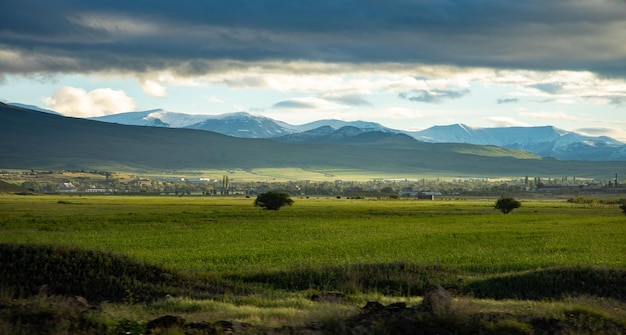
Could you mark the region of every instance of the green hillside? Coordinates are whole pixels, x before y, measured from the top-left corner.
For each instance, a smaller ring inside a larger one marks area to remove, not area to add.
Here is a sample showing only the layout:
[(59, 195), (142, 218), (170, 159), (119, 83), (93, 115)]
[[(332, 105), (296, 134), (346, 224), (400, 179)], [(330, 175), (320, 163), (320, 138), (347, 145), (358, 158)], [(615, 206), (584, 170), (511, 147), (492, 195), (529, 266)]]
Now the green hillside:
[(623, 162), (581, 162), (546, 160), (522, 151), (495, 147), (458, 144), (435, 144), (413, 141), (401, 136), (377, 138), (346, 144), (287, 144), (265, 139), (242, 139), (199, 130), (128, 126), (60, 116), (0, 104), (0, 168), (33, 169), (85, 169), (151, 171), (226, 169), (283, 168), (289, 167), (327, 169), (348, 169), (374, 172), (423, 174), (436, 172), (437, 174), (486, 176), (565, 175), (587, 177), (610, 175), (623, 168)]

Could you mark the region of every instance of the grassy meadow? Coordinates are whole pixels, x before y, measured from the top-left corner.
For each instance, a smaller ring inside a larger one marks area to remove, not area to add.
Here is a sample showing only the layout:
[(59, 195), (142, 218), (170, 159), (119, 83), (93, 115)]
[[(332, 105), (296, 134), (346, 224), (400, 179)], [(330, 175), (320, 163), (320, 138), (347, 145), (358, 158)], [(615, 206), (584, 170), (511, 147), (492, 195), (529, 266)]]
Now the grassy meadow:
[[(294, 198), (294, 205), (277, 211), (264, 211), (252, 205), (253, 198), (202, 197), (53, 195), (37, 196), (0, 195), (0, 243), (14, 249), (24, 245), (73, 251), (81, 250), (124, 257), (125, 262), (136, 262), (169, 274), (166, 286), (156, 280), (148, 286), (132, 286), (140, 280), (133, 277), (122, 283), (128, 288), (114, 299), (98, 296), (98, 292), (65, 292), (59, 283), (57, 294), (80, 294), (97, 301), (101, 300), (110, 324), (131, 319), (139, 323), (161, 314), (182, 314), (189, 320), (212, 320), (225, 319), (273, 326), (296, 326), (310, 320), (325, 320), (329, 324), (358, 313), (366, 301), (418, 303), (428, 285), (438, 284), (455, 291), (456, 314), (495, 312), (515, 315), (522, 313), (567, 318), (565, 310), (585, 310), (581, 317), (611, 324), (604, 333), (626, 330), (626, 292), (623, 285), (626, 274), (626, 219), (617, 206), (572, 204), (562, 200), (522, 200), (522, 207), (505, 216), (492, 208), (496, 198), (443, 200), (436, 201), (327, 198)], [(349, 297), (343, 304), (313, 303), (310, 295), (324, 291), (341, 292)], [(43, 249), (31, 252), (27, 262), (39, 262), (34, 253), (51, 254)], [(15, 296), (16, 285), (2, 290), (2, 297)], [(89, 254), (100, 264), (111, 264), (107, 257)], [(168, 284), (177, 288), (169, 299), (164, 299)], [(508, 327), (519, 320), (506, 319)], [(530, 326), (518, 325), (521, 333)]]

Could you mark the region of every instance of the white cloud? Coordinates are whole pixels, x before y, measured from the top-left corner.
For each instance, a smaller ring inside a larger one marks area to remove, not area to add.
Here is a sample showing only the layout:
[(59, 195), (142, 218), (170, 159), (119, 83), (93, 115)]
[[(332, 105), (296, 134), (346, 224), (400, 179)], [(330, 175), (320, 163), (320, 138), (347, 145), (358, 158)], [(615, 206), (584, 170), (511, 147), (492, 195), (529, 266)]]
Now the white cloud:
[(315, 97), (306, 97), (302, 98), (295, 98), (281, 101), (275, 104), (270, 108), (274, 109), (283, 109), (316, 110), (342, 110), (347, 108), (346, 106)]
[(563, 112), (545, 112), (541, 113), (535, 112), (524, 112), (519, 114), (521, 116), (533, 118), (537, 119), (558, 120), (570, 120), (574, 121), (579, 120), (579, 118), (571, 115), (569, 115)]
[(575, 129), (574, 131), (585, 135), (592, 136), (608, 136), (618, 140), (626, 143), (626, 130), (618, 128), (608, 127), (588, 127), (584, 128)]
[(510, 117), (499, 116), (496, 116), (487, 118), (483, 119), (485, 120), (492, 123), (497, 127), (512, 127), (517, 126), (524, 127), (531, 126), (530, 124), (520, 121)]
[(44, 98), (43, 101), (48, 107), (67, 116), (82, 117), (91, 117), (117, 113), (133, 111), (135, 108), (135, 103), (133, 99), (127, 96), (125, 92), (121, 90), (115, 90), (108, 88), (102, 88), (93, 90), (89, 92), (81, 88), (77, 88), (68, 86), (65, 86), (57, 89), (51, 97)]
[(420, 118), (424, 116), (421, 112), (413, 109), (400, 107), (392, 107), (384, 110), (384, 115), (385, 115), (391, 118), (398, 119), (407, 119)]
[(226, 102), (215, 95), (212, 95), (208, 97), (208, 100), (213, 103), (222, 104), (223, 104)]
[(177, 76), (169, 71), (153, 71), (136, 75), (128, 74), (126, 75), (137, 80), (141, 89), (147, 94), (156, 97), (163, 97), (167, 96), (168, 92), (167, 86), (188, 87), (197, 87), (203, 85), (194, 78), (189, 77)]
[(155, 97), (165, 97), (167, 94), (167, 88), (158, 82), (157, 81), (146, 79), (148, 80), (144, 80), (140, 81), (140, 86), (143, 91), (148, 94)]

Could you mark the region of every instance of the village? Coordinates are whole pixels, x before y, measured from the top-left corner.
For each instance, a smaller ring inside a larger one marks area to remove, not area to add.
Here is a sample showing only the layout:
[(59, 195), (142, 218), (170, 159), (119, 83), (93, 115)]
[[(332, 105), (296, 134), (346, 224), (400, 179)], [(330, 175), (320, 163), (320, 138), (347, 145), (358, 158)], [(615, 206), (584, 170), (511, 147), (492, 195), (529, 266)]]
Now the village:
[(141, 194), (191, 196), (251, 196), (270, 190), (279, 190), (295, 196), (332, 196), (358, 198), (401, 198), (436, 199), (442, 197), (519, 195), (527, 194), (564, 195), (578, 196), (591, 194), (620, 195), (626, 194), (626, 183), (619, 180), (616, 174), (614, 178), (601, 181), (571, 177), (552, 178), (530, 177), (492, 180), (488, 178), (474, 178), (468, 177), (449, 179), (436, 178), (408, 179), (374, 179), (370, 181), (347, 181), (343, 180), (321, 181), (240, 181), (226, 174), (214, 177), (142, 177), (134, 175), (101, 171), (5, 171), (0, 171), (0, 180), (15, 184), (33, 193), (117, 194)]

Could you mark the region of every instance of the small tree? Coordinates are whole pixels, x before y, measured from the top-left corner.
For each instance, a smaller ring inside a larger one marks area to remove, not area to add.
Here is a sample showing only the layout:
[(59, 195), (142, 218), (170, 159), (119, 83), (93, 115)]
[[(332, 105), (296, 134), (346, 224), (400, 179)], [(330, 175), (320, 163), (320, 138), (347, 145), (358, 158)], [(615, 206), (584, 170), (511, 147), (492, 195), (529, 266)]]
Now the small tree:
[(500, 210), (503, 214), (507, 214), (511, 212), (513, 210), (517, 208), (521, 207), (521, 203), (513, 198), (509, 197), (501, 197), (496, 203), (494, 207), (494, 209), (496, 209)]
[(626, 214), (626, 199), (625, 201), (621, 203), (620, 208), (623, 212), (625, 216)]
[(254, 206), (258, 206), (266, 210), (278, 210), (282, 207), (286, 205), (291, 206), (294, 202), (287, 193), (280, 192), (268, 191), (269, 192), (260, 193), (254, 202)]

